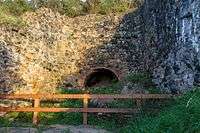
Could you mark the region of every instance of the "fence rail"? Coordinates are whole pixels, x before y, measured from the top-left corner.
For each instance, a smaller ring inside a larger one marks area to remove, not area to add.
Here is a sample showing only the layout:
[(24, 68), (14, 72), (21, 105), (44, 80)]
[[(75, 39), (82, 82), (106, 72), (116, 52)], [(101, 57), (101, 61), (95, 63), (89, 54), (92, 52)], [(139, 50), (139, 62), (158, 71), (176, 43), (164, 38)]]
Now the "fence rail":
[[(176, 95), (166, 94), (137, 94), (127, 95), (115, 94), (111, 95), (105, 94), (18, 94), (12, 95), (0, 94), (0, 99), (10, 99), (17, 100), (21, 99), (26, 100), (31, 100), (35, 101), (33, 107), (0, 107), (0, 112), (33, 112), (33, 124), (38, 124), (38, 116), (39, 112), (82, 112), (83, 114), (83, 124), (87, 126), (87, 117), (88, 113), (115, 113), (138, 113), (142, 104), (142, 100), (149, 99), (171, 99), (175, 97), (176, 97)], [(131, 99), (136, 101), (136, 108), (88, 108), (88, 103), (89, 99)], [(55, 101), (62, 99), (83, 99), (83, 108), (54, 108), (40, 107), (40, 105), (41, 101), (48, 100)]]

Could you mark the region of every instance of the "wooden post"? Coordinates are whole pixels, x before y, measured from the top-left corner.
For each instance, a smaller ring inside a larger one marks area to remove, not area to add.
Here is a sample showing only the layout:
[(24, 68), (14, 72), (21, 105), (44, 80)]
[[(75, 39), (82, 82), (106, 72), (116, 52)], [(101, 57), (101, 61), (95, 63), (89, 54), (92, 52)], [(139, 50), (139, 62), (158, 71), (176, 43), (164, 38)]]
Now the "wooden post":
[[(36, 125), (38, 124), (38, 116), (39, 112), (34, 112), (33, 115), (33, 124)], [(34, 102), (34, 108), (41, 106), (40, 105), (40, 99), (35, 99)]]
[(142, 108), (142, 100), (140, 99), (136, 99), (136, 105), (139, 110)]
[(88, 103), (88, 98), (85, 94), (84, 96), (83, 103), (84, 108), (83, 117), (83, 124), (86, 125), (87, 125), (87, 117)]
[(142, 106), (142, 95), (140, 98), (136, 99), (136, 105), (138, 110), (141, 110)]

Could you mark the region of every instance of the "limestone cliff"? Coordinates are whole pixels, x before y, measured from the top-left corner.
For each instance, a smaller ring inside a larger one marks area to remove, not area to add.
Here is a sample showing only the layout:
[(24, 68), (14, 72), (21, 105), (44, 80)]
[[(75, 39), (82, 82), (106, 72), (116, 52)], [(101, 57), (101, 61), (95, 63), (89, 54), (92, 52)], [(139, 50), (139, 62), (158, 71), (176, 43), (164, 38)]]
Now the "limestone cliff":
[[(86, 58), (88, 54), (88, 51), (95, 51), (96, 48), (104, 44), (103, 42), (109, 41), (112, 37), (123, 15), (123, 14), (116, 15), (112, 14), (107, 16), (103, 15), (92, 15), (81, 16), (74, 18), (70, 18), (53, 12), (49, 9), (42, 8), (35, 12), (29, 12), (23, 15), (22, 18), (26, 23), (26, 27), (15, 27), (3, 25), (0, 26), (0, 60), (1, 58), (0, 66), (1, 78), (0, 76), (1, 87), (0, 85), (1, 92), (12, 93), (10, 92), (21, 93), (56, 92), (54, 91), (64, 80), (66, 83), (70, 83), (75, 87), (80, 86), (79, 81), (87, 71), (93, 69), (84, 62), (92, 59)], [(93, 66), (98, 67), (98, 65), (94, 61)]]
[[(167, 25), (164, 29), (164, 34), (160, 34), (165, 36), (164, 38), (165, 40), (163, 44), (165, 48), (167, 46), (171, 46), (167, 50), (167, 53), (165, 57), (160, 59), (162, 63), (160, 63), (154, 71), (155, 82), (161, 89), (166, 91), (175, 93), (184, 92), (193, 89), (194, 85), (198, 85), (199, 81), (199, 56), (200, 34), (199, 32), (200, 28), (200, 2), (197, 0), (190, 0), (180, 1), (182, 0), (175, 1), (171, 0), (167, 0), (165, 6), (170, 7), (168, 11), (162, 13), (165, 18), (163, 23)], [(166, 52), (164, 49), (160, 52)], [(154, 1), (157, 2), (159, 1)]]
[[(26, 26), (22, 28), (3, 25), (0, 26), (0, 92), (30, 93), (47, 92), (55, 92), (55, 90), (64, 80), (64, 83), (75, 87), (79, 86), (83, 87), (88, 75), (95, 70), (99, 70), (99, 68), (106, 68), (106, 71), (111, 70), (119, 80), (129, 73), (148, 72), (152, 73), (154, 83), (162, 90), (169, 93), (177, 93), (189, 90), (200, 83), (200, 54), (199, 50), (200, 38), (200, 2), (197, 0), (145, 0), (143, 4), (139, 8), (123, 14), (97, 15), (92, 14), (73, 18), (67, 17), (43, 8), (31, 13), (25, 13), (22, 17), (26, 22)], [(105, 70), (103, 74), (108, 74)]]

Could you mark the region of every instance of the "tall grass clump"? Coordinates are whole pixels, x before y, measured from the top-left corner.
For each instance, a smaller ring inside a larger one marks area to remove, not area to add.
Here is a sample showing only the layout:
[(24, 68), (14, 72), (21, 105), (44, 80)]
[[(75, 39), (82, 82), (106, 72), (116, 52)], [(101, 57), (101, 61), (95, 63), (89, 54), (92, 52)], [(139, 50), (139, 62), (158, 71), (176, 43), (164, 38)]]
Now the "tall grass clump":
[(21, 15), (26, 12), (28, 11), (32, 11), (33, 9), (31, 5), (25, 0), (5, 0), (0, 3), (0, 24), (4, 24), (16, 26), (24, 26), (25, 24), (20, 17), (20, 15)]
[(173, 133), (171, 132), (178, 133), (196, 133), (200, 131), (200, 91), (198, 88), (196, 91), (190, 92), (179, 98), (173, 103), (172, 103), (171, 107), (167, 107), (163, 109), (159, 115), (155, 116), (150, 116), (144, 115), (136, 119), (133, 119), (129, 124), (129, 125), (119, 131), (121, 133), (133, 133), (131, 132), (138, 133)]
[(0, 5), (3, 11), (9, 13), (10, 15), (19, 16), (28, 11), (32, 11), (33, 9), (32, 5), (26, 0), (6, 0), (2, 2), (1, 5)]
[(15, 26), (21, 26), (25, 25), (25, 22), (24, 22), (18, 17), (11, 15), (8, 13), (0, 6), (0, 24), (3, 24)]
[(118, 13), (127, 11), (133, 8), (137, 8), (141, 4), (141, 0), (132, 0), (134, 1), (128, 0), (89, 0), (85, 3), (84, 7), (86, 12), (91, 13), (105, 14), (114, 13)]

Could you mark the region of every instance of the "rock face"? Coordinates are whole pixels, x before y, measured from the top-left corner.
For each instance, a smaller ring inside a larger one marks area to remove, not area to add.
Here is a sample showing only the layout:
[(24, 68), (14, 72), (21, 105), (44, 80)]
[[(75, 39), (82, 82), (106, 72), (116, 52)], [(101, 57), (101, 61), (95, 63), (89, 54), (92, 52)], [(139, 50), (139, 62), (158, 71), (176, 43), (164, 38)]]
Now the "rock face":
[[(112, 67), (112, 69), (118, 71), (127, 69), (126, 62), (123, 58), (118, 58), (118, 55), (123, 55), (124, 53), (120, 52), (113, 56), (114, 54), (109, 55), (106, 51), (98, 53), (94, 52), (101, 47), (105, 47), (105, 43), (110, 41), (118, 26), (123, 14), (116, 15), (112, 14), (107, 16), (103, 15), (92, 15), (81, 16), (74, 18), (69, 18), (53, 12), (49, 9), (42, 8), (35, 12), (25, 14), (21, 17), (28, 24), (24, 27), (15, 27), (3, 25), (0, 26), (0, 72), (2, 76), (0, 78), (1, 85), (0, 86), (0, 92), (5, 93), (53, 93), (57, 90), (55, 90), (64, 80), (65, 83), (75, 87), (79, 86), (83, 86), (85, 75), (94, 68), (101, 67)], [(119, 63), (124, 64), (119, 67), (114, 66)], [(105, 64), (101, 62), (103, 60), (110, 63)]]
[(8, 92), (23, 93), (54, 92), (57, 87), (63, 82), (69, 86), (84, 86), (84, 81), (88, 75), (98, 69), (104, 68), (113, 72), (120, 79), (129, 73), (134, 73), (147, 71), (152, 73), (154, 82), (162, 91), (170, 93), (177, 93), (186, 91), (191, 89), (194, 85), (198, 85), (200, 81), (200, 54), (199, 50), (200, 38), (200, 2), (197, 0), (163, 0), (145, 0), (141, 7), (124, 14), (111, 14), (106, 16), (102, 15), (89, 15), (70, 18), (61, 15), (44, 8), (32, 13), (27, 13), (22, 16), (23, 20), (27, 22), (27, 26), (20, 28), (4, 25), (0, 26), (0, 75), (0, 92), (10, 93)]
[[(154, 80), (157, 85), (163, 90), (167, 92), (177, 93), (186, 91), (192, 89), (194, 85), (198, 85), (199, 81), (199, 56), (200, 34), (200, 2), (197, 0), (192, 0), (178, 1), (168, 0), (166, 7), (169, 10), (163, 14), (166, 18), (164, 22), (167, 26), (164, 28), (165, 32), (164, 37), (165, 41), (162, 43), (165, 47), (170, 45), (170, 49), (167, 50), (167, 57), (159, 59), (161, 62), (154, 71)], [(165, 52), (164, 50), (160, 52)]]

